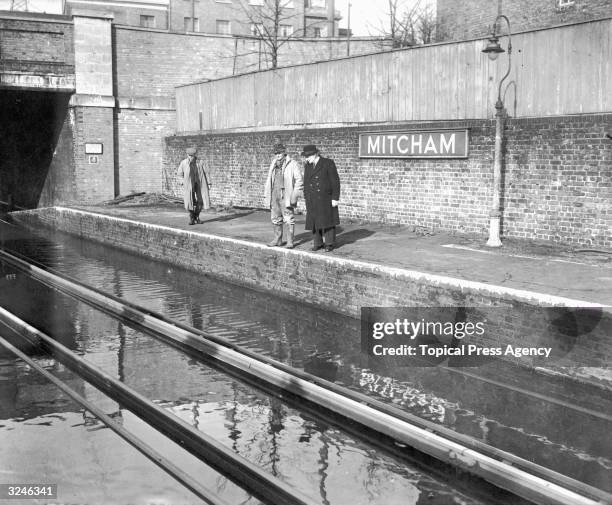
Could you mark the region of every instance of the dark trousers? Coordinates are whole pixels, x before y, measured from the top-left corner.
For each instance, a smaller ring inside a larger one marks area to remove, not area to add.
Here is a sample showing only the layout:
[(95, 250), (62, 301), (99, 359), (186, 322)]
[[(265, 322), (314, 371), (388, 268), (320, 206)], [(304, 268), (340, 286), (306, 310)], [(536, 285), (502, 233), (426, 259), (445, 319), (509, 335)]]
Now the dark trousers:
[(325, 242), (325, 245), (331, 246), (335, 245), (336, 233), (336, 228), (334, 227), (324, 229), (317, 229), (313, 231), (314, 243), (313, 245), (316, 247), (321, 247)]

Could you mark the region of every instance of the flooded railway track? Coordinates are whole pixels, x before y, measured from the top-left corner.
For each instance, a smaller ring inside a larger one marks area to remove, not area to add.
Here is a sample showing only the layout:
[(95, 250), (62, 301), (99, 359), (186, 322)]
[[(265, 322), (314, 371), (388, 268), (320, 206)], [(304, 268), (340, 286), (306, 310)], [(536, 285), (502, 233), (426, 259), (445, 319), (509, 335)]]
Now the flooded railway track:
[[(401, 450), (403, 445), (466, 473), (471, 474), (527, 500), (537, 503), (605, 503), (611, 499), (609, 494), (458, 433), (376, 401), (363, 395), (287, 366), (214, 336), (169, 319), (164, 316), (86, 286), (64, 275), (59, 275), (6, 252), (1, 252), (2, 260), (24, 273), (51, 287), (74, 297), (159, 338), (204, 361), (214, 360), (217, 366), (270, 393), (306, 408), (310, 415), (317, 415), (350, 429), (353, 434), (360, 436), (394, 454), (406, 457), (409, 451)], [(86, 375), (94, 380), (98, 374), (79, 364), (81, 359), (68, 354), (50, 340), (45, 340), (45, 346), (71, 364), (71, 368), (90, 371)], [(262, 500), (272, 503), (301, 503), (281, 494), (267, 497), (265, 489), (275, 488), (267, 484), (259, 489), (256, 482), (248, 487)], [(14, 330), (32, 335), (32, 330), (27, 330), (3, 310), (0, 319)], [(106, 382), (98, 377), (96, 387), (104, 387)], [(117, 401), (126, 402), (126, 396), (120, 396)], [(236, 478), (241, 482), (245, 482), (244, 476)], [(233, 468), (221, 468), (231, 473)], [(115, 390), (117, 384), (106, 391)]]

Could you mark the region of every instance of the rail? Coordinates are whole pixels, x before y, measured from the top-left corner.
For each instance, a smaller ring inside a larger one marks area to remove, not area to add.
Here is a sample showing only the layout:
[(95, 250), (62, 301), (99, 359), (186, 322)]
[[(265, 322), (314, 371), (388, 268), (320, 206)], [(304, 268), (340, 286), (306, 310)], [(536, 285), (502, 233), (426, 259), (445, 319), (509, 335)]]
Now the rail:
[[(5, 339), (0, 336), (0, 344), (7, 349), (56, 386), (72, 399), (96, 417), (109, 428), (184, 486), (209, 505), (229, 505), (227, 502), (192, 478), (154, 449), (124, 428), (100, 409), (77, 393), (65, 383), (43, 368)], [(8, 328), (5, 324), (1, 323)]]
[(0, 258), (43, 283), (77, 298), (115, 317), (129, 320), (132, 325), (143, 328), (179, 347), (217, 361), (256, 382), (260, 382), (276, 388), (286, 394), (293, 395), (362, 427), (406, 445), (446, 463), (460, 468), (514, 494), (537, 503), (549, 505), (568, 505), (612, 503), (612, 495), (600, 490), (448, 429), (385, 405), (358, 393), (345, 389), (306, 373), (296, 371), (271, 359), (263, 357), (220, 339), (168, 319), (163, 316), (85, 286), (66, 276), (57, 274), (31, 264), (5, 251), (0, 251)]
[(47, 335), (36, 329), (6, 310), (0, 307), (0, 321), (35, 346), (41, 346), (65, 365), (113, 399), (139, 416), (146, 422), (215, 469), (228, 476), (241, 487), (246, 489), (266, 504), (291, 505), (316, 505), (316, 502), (256, 466), (211, 437), (204, 434), (189, 424), (162, 408), (79, 356)]

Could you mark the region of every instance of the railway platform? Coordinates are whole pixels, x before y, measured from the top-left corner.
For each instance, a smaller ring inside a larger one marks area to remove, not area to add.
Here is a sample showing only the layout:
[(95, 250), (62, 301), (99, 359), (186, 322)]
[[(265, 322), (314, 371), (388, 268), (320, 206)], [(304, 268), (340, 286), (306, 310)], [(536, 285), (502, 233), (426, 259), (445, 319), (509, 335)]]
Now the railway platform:
[[(338, 229), (337, 248), (330, 253), (319, 251), (316, 255), (328, 255), (414, 271), (515, 289), (612, 306), (612, 251), (592, 249), (587, 247), (557, 246), (525, 240), (505, 239), (501, 248), (489, 248), (485, 245), (486, 237), (481, 237), (435, 232), (412, 226), (370, 224), (344, 221)], [(254, 209), (215, 209), (201, 214), (202, 224), (190, 226), (183, 208), (162, 206), (100, 205), (81, 209), (147, 223), (266, 244), (272, 237), (268, 211)], [(304, 229), (305, 216), (300, 215), (296, 217), (297, 250), (311, 252), (311, 234)]]

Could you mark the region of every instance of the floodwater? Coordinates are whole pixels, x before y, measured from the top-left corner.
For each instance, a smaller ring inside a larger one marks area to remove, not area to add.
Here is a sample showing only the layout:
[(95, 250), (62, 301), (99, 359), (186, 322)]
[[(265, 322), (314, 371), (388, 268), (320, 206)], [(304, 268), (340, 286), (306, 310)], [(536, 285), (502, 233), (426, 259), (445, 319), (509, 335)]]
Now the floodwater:
[[(389, 369), (373, 366), (360, 352), (360, 321), (227, 284), (206, 277), (62, 235), (17, 238), (14, 232), (2, 229), (4, 247), (18, 251), (90, 285), (339, 384), (358, 390), (410, 412), (605, 490), (612, 490), (612, 443), (610, 439), (610, 400), (568, 384), (553, 383), (542, 388), (540, 378), (515, 369), (478, 370), (478, 377), (441, 367)], [(336, 427), (321, 423), (266, 395), (260, 393), (84, 305), (35, 285), (6, 269), (0, 282), (0, 303), (44, 331), (52, 334), (100, 367), (259, 465), (322, 503), (446, 504), (479, 502), (410, 465), (354, 439)], [(0, 482), (61, 481), (60, 501), (66, 502), (117, 503), (195, 503), (193, 498), (156, 467), (88, 416), (32, 371), (6, 354), (0, 354)], [(256, 503), (254, 499), (93, 389), (54, 361), (41, 356), (37, 359), (97, 402), (108, 404), (107, 411), (180, 464), (185, 464), (212, 489), (218, 491), (232, 503)], [(505, 387), (505, 378), (512, 377), (512, 388)], [(540, 390), (534, 393), (534, 378), (539, 380)]]

